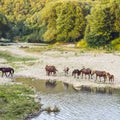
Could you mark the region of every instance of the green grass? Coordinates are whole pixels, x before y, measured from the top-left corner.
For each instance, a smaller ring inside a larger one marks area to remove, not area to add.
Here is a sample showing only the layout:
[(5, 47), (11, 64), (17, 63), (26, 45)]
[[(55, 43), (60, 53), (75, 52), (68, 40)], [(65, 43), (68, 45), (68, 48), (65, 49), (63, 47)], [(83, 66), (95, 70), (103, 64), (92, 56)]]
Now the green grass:
[(83, 48), (85, 47), (80, 47), (80, 48), (76, 46), (74, 47), (63, 46), (65, 45), (63, 44), (58, 45), (54, 44), (56, 45), (41, 46), (33, 46), (29, 48), (30, 47), (26, 48), (20, 48), (23, 49), (28, 52), (33, 53), (39, 53), (47, 51), (54, 51), (52, 50), (56, 51), (60, 51), (64, 53), (65, 52), (73, 52), (77, 53), (92, 52), (104, 52), (104, 54), (107, 50), (108, 52), (108, 49), (105, 49), (102, 47), (96, 49), (94, 48), (87, 47)]
[(0, 119), (5, 120), (17, 120), (22, 119), (27, 116), (27, 115), (32, 114), (39, 110), (41, 108), (39, 103), (37, 103), (35, 102), (33, 97), (30, 97), (31, 93), (33, 95), (34, 93), (35, 92), (26, 86), (20, 85), (15, 84), (17, 85), (6, 85), (2, 86), (1, 84), (0, 89)]
[(20, 61), (27, 62), (25, 61), (35, 60), (35, 58), (25, 57), (21, 57), (13, 55), (9, 52), (7, 51), (0, 51), (0, 57), (5, 59), (9, 62), (15, 62)]
[(41, 52), (49, 50), (50, 47), (46, 46), (34, 46), (32, 47), (28, 48), (30, 47), (24, 48), (20, 48), (28, 52), (33, 53), (41, 53)]

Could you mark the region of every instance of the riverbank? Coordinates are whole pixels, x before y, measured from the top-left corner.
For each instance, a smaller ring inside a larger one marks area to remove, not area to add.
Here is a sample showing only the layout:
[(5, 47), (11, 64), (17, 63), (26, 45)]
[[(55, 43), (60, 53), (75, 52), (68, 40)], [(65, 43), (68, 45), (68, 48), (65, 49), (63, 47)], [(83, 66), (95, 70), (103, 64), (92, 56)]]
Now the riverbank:
[[(40, 47), (31, 46), (27, 48), (21, 48), (17, 46), (1, 46), (0, 49), (0, 51), (8, 51), (14, 56), (18, 56), (23, 58), (26, 57), (34, 58), (36, 60), (26, 61), (13, 62), (9, 63), (5, 58), (0, 58), (0, 66), (11, 66), (15, 68), (14, 78), (10, 78), (10, 79), (5, 77), (1, 78), (0, 76), (0, 84), (5, 84), (9, 83), (15, 79), (17, 77), (28, 77), (45, 80), (53, 80), (66, 82), (72, 84), (78, 89), (79, 88), (82, 86), (104, 87), (109, 86), (107, 87), (118, 88), (116, 89), (120, 88), (120, 73), (119, 75), (120, 67), (120, 53), (106, 53), (98, 51), (96, 52), (85, 52), (78, 50), (60, 50), (52, 48), (48, 48), (44, 50), (43, 51), (44, 48), (43, 47), (41, 52)], [(83, 78), (82, 80), (81, 77), (78, 79), (73, 78), (73, 76), (71, 74), (74, 69), (80, 69), (84, 66), (86, 68), (90, 68), (93, 70), (103, 70), (108, 72), (114, 75), (115, 77), (115, 82), (113, 83), (109, 83), (108, 79), (105, 84), (102, 79), (102, 82), (99, 82), (99, 80), (95, 81), (95, 75), (92, 80), (91, 78), (90, 80)], [(52, 65), (56, 66), (57, 70), (57, 75), (55, 76), (46, 76), (45, 67), (47, 65)], [(70, 69), (68, 76), (65, 76), (63, 70), (67, 65)], [(70, 49), (74, 49), (74, 46), (65, 46), (65, 47)], [(25, 52), (30, 50), (33, 49), (36, 51), (32, 52)], [(37, 51), (39, 50), (40, 52), (36, 52), (37, 49)]]

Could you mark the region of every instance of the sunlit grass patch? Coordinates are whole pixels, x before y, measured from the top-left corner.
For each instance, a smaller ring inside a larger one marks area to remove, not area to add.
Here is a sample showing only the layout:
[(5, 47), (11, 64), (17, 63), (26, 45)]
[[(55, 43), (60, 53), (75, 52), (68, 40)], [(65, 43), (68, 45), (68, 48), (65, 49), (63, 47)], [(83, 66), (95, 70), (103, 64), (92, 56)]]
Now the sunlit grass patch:
[(13, 62), (22, 61), (27, 62), (25, 61), (35, 60), (35, 58), (25, 57), (21, 57), (14, 55), (13, 55), (8, 51), (0, 51), (0, 57), (5, 59), (9, 62)]
[(19, 85), (15, 84), (17, 85), (8, 85), (2, 86), (1, 84), (0, 89), (0, 109), (1, 107), (0, 112), (0, 119), (5, 120), (15, 120), (22, 119), (27, 116), (27, 115), (32, 114), (39, 110), (41, 108), (39, 103), (36, 103), (33, 97), (30, 97), (30, 95), (34, 95), (34, 91), (28, 87), (27, 86)]
[(47, 46), (33, 46), (25, 48), (20, 48), (28, 52), (33, 53), (40, 53), (44, 51), (46, 51), (50, 48)]

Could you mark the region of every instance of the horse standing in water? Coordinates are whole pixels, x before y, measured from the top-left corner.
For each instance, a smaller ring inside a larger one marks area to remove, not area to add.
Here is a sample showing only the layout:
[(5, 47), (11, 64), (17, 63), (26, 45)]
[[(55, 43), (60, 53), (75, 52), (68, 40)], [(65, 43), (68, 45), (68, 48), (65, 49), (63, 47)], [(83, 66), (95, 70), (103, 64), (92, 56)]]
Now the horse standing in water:
[[(1, 67), (0, 70), (2, 73), (2, 78), (5, 74), (6, 77), (9, 77), (11, 74), (11, 77), (13, 77), (14, 71), (14, 69), (10, 67)], [(8, 73), (10, 74), (7, 74)]]

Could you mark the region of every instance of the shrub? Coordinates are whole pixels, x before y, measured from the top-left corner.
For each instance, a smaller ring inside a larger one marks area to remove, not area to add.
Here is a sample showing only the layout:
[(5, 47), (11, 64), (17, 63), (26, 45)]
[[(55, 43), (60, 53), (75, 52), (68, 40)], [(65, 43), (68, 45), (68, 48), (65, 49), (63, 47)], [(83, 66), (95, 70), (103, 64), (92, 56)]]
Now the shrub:
[(120, 38), (118, 38), (116, 39), (112, 41), (111, 40), (111, 44), (116, 50), (120, 50)]
[(81, 40), (77, 43), (76, 47), (82, 48), (86, 48), (87, 47), (87, 43), (86, 40), (83, 39)]

